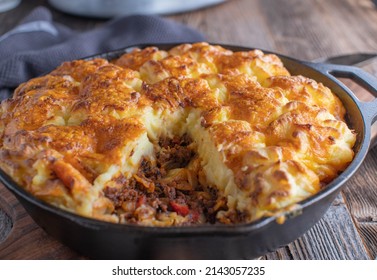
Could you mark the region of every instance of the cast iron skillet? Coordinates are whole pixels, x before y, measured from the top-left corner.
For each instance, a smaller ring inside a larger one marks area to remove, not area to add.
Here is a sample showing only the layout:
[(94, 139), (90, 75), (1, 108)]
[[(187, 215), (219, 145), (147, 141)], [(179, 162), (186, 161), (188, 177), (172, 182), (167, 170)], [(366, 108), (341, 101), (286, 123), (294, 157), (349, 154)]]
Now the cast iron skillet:
[[(330, 88), (342, 101), (347, 111), (347, 121), (349, 125), (357, 134), (357, 140), (355, 146), (355, 158), (345, 171), (317, 194), (299, 203), (299, 210), (285, 213), (286, 221), (279, 225), (274, 217), (263, 218), (252, 223), (239, 225), (209, 225), (185, 227), (151, 227), (115, 224), (82, 217), (62, 210), (37, 199), (17, 185), (10, 177), (0, 170), (0, 180), (8, 189), (12, 191), (37, 224), (50, 234), (65, 244), (84, 255), (92, 258), (107, 259), (230, 259), (255, 258), (286, 244), (296, 239), (313, 226), (323, 215), (337, 195), (343, 185), (355, 172), (361, 164), (369, 148), (371, 135), (371, 125), (377, 120), (377, 99), (371, 102), (360, 102), (351, 91), (335, 78), (346, 77), (355, 81), (377, 96), (377, 79), (371, 75), (355, 67), (305, 62), (277, 54), (281, 59), (286, 67), (293, 75), (300, 74), (315, 79)], [(131, 50), (135, 47), (130, 47), (125, 49), (94, 56), (86, 59), (90, 59), (99, 57), (111, 60)], [(225, 45), (224, 47), (236, 51), (247, 51), (252, 49), (243, 47)], [(156, 45), (161, 49), (169, 49), (175, 45)], [(143, 45), (138, 47), (142, 48), (148, 45)]]

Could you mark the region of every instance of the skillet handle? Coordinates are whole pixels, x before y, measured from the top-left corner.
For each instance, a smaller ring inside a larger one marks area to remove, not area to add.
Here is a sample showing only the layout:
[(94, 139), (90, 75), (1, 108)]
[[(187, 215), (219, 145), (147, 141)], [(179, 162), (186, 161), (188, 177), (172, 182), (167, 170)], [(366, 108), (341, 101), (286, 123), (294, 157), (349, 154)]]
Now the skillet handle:
[(374, 100), (367, 102), (360, 101), (357, 97), (356, 101), (364, 115), (366, 120), (367, 125), (371, 125), (376, 124), (372, 127), (371, 136), (371, 140), (370, 149), (377, 145), (377, 83), (377, 78), (369, 73), (357, 67), (333, 64), (313, 63), (309, 63), (310, 66), (323, 74), (332, 80), (336, 82), (341, 82), (336, 78), (346, 78), (350, 79), (365, 89), (375, 97), (376, 97)]

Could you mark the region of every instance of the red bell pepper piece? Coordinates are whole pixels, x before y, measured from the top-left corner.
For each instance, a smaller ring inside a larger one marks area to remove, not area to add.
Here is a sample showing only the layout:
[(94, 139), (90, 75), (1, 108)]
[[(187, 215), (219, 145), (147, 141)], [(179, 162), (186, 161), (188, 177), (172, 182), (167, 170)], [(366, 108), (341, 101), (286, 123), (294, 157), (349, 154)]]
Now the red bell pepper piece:
[(180, 204), (174, 201), (170, 201), (170, 205), (175, 212), (180, 215), (184, 216), (188, 215), (190, 210), (189, 210), (188, 206), (184, 204)]

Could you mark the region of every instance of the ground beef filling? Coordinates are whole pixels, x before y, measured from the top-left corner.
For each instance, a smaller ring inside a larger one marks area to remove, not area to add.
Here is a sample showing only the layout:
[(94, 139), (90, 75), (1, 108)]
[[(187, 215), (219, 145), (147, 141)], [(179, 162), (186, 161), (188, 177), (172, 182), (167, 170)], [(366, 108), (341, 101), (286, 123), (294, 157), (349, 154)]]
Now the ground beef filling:
[(138, 172), (128, 179), (123, 176), (119, 177), (116, 182), (122, 187), (106, 187), (104, 191), (106, 197), (112, 201), (115, 207), (115, 213), (120, 217), (120, 221), (126, 223), (142, 223), (149, 220), (166, 221), (172, 221), (172, 224), (188, 225), (193, 224), (212, 223), (216, 223), (216, 215), (218, 211), (226, 210), (226, 203), (225, 199), (218, 199), (218, 194), (216, 188), (212, 187), (207, 184), (206, 179), (200, 164), (200, 160), (196, 154), (194, 144), (188, 136), (185, 135), (181, 137), (167, 138), (161, 138), (155, 146), (156, 161), (144, 158), (141, 163)]

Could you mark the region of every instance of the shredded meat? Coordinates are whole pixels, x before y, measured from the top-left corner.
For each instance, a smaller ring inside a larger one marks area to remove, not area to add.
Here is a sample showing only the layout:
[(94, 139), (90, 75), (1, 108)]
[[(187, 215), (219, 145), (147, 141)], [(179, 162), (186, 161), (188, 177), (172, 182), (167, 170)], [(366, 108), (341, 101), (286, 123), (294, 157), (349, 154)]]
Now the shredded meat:
[(226, 210), (226, 201), (218, 199), (217, 189), (211, 187), (198, 178), (201, 169), (200, 164), (192, 164), (199, 160), (194, 149), (191, 139), (186, 135), (180, 137), (158, 139), (160, 140), (155, 146), (156, 160), (152, 160), (144, 158), (141, 163), (137, 173), (130, 178), (121, 177), (116, 180), (121, 184), (121, 188), (106, 187), (104, 191), (105, 196), (113, 202), (116, 214), (123, 218), (126, 223), (137, 223), (144, 219), (153, 218), (157, 219), (162, 214), (175, 213), (185, 218), (185, 224), (212, 223), (216, 223), (216, 213), (221, 210)]
[(165, 138), (160, 139), (159, 144), (160, 149), (157, 153), (157, 160), (159, 167), (166, 169), (170, 169), (183, 167), (187, 166), (193, 157), (195, 153), (190, 146), (191, 142), (192, 142), (190, 138), (185, 134), (183, 137)]

